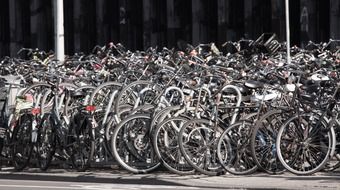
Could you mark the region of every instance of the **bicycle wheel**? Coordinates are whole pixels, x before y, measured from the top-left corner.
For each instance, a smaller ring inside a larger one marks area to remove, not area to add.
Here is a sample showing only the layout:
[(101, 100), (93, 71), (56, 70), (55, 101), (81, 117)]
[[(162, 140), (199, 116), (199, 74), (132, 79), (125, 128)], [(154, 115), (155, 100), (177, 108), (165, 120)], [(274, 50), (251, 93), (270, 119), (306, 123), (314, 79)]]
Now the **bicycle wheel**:
[(32, 95), (36, 94), (41, 93), (45, 90), (51, 88), (51, 85), (46, 83), (36, 83), (34, 84), (29, 86), (22, 91), (21, 92), (19, 95), (23, 96), (28, 95)]
[(13, 147), (12, 148), (12, 152), (14, 168), (19, 171), (24, 169), (25, 168), (26, 168), (29, 163), (32, 153), (32, 146), (33, 148), (32, 139), (32, 126), (33, 116), (29, 114), (24, 114), (20, 116), (18, 120), (18, 124), (15, 128), (13, 132), (12, 143)]
[(73, 121), (71, 125), (70, 124), (69, 132), (67, 140), (68, 140), (67, 145), (67, 151), (69, 152), (73, 167), (78, 171), (82, 172), (89, 168), (93, 153), (94, 149), (94, 141), (92, 135), (92, 129), (91, 125), (85, 115), (80, 114), (82, 113), (78, 113), (73, 117)]
[(13, 154), (12, 153), (12, 142), (11, 142), (13, 138), (13, 131), (16, 127), (18, 124), (16, 116), (12, 113), (9, 117), (5, 118), (2, 112), (0, 115), (0, 121), (1, 125), (0, 130), (0, 140), (2, 143), (0, 147), (0, 166), (4, 164), (11, 165), (12, 163), (11, 158)]
[(291, 118), (283, 125), (281, 127), (278, 133), (276, 144), (278, 157), (285, 168), (291, 172), (298, 175), (310, 175), (322, 169), (329, 159), (329, 155), (334, 148), (335, 139), (334, 130), (332, 127), (328, 127), (328, 123), (322, 118), (315, 114), (304, 114), (302, 115), (297, 115)]
[(326, 172), (338, 170), (336, 169), (340, 168), (340, 157), (339, 153), (336, 152), (334, 156), (329, 159), (329, 160), (326, 164), (324, 169), (322, 170)]
[(193, 167), (186, 161), (181, 152), (179, 148), (178, 141), (178, 134), (181, 128), (188, 120), (187, 118), (183, 117), (177, 117), (173, 118), (169, 118), (165, 120), (158, 125), (154, 131), (153, 140), (153, 145), (156, 153), (158, 157), (162, 162), (162, 163), (168, 170), (177, 174), (182, 175), (193, 174), (195, 171)]
[(152, 142), (149, 129), (151, 120), (150, 114), (136, 114), (128, 117), (122, 121), (120, 123), (114, 130), (112, 135), (111, 140), (112, 151), (115, 158), (122, 167), (131, 172), (136, 173), (146, 173), (156, 169), (160, 164), (159, 160), (156, 155), (152, 146)]
[(183, 125), (180, 131), (178, 136), (179, 142), (179, 146), (182, 154), (187, 162), (196, 170), (203, 174), (210, 175), (218, 175), (223, 173), (224, 171), (222, 167), (219, 163), (217, 155), (217, 145), (218, 139), (223, 132), (223, 128), (213, 125), (215, 124), (211, 121), (203, 119), (195, 119), (187, 122)]
[(224, 169), (225, 169), (230, 173), (237, 175), (245, 175), (250, 174), (255, 172), (258, 168), (251, 154), (250, 141), (250, 137), (252, 134), (253, 125), (252, 122), (244, 120), (245, 121), (239, 121), (228, 127), (224, 132), (219, 139), (217, 152), (219, 160)]
[[(4, 148), (6, 140), (5, 139), (7, 138), (8, 134), (7, 128), (5, 128), (6, 124), (5, 119), (3, 117), (0, 117), (0, 157), (3, 156), (2, 152)], [(0, 115), (1, 116), (1, 112)]]
[[(104, 139), (105, 143), (105, 147), (107, 147), (107, 150), (110, 155), (110, 158), (113, 158), (113, 155), (111, 147), (111, 139), (113, 132), (116, 127), (120, 122), (119, 118), (115, 115), (113, 115), (108, 121), (105, 126), (105, 137)], [(121, 113), (118, 114), (122, 116), (122, 118), (124, 118), (129, 115), (129, 114), (132, 109), (132, 107), (128, 105), (127, 105), (123, 107), (125, 108), (120, 108)], [(99, 139), (96, 138), (96, 145), (99, 144)]]
[(0, 157), (2, 157), (2, 152), (4, 145), (5, 140), (3, 139), (6, 137), (0, 137)]
[[(119, 108), (121, 108), (121, 105), (128, 104), (133, 105), (135, 104), (137, 99), (138, 99), (138, 94), (141, 90), (146, 88), (151, 87), (154, 85), (151, 81), (147, 81), (139, 80), (141, 81), (137, 81), (133, 82), (121, 89), (116, 99), (115, 100), (114, 109), (115, 113), (120, 113)], [(150, 95), (149, 100), (155, 97), (157, 96), (151, 96)]]
[(114, 101), (117, 97), (120, 90), (122, 86), (122, 84), (115, 82), (107, 82), (102, 84), (93, 90), (91, 94), (90, 99), (88, 103), (89, 105), (96, 106), (96, 110), (93, 115), (94, 115), (95, 120), (99, 121), (101, 114), (105, 113), (105, 112), (109, 105), (112, 108), (109, 110), (113, 110), (113, 106)]
[(333, 171), (339, 168), (340, 168), (340, 141), (339, 143), (340, 137), (340, 128), (338, 127), (334, 127), (334, 131), (336, 135), (336, 140), (335, 151), (331, 158), (330, 159), (325, 166), (324, 170), (327, 171)]
[(179, 106), (168, 106), (170, 107), (166, 107), (158, 111), (154, 114), (153, 115), (151, 123), (151, 127), (153, 131), (157, 126), (159, 124), (165, 120), (165, 119), (169, 118), (174, 117), (178, 117), (179, 114), (175, 115), (177, 116), (173, 115), (176, 114), (181, 107)]
[[(92, 122), (94, 122), (96, 123), (96, 127), (93, 128), (94, 149), (92, 156), (94, 161), (95, 161), (97, 165), (99, 163), (103, 163), (107, 162), (113, 158), (113, 155), (107, 142), (105, 134), (106, 126), (107, 124), (102, 125), (103, 115), (103, 113), (99, 115), (97, 112), (97, 116), (96, 118), (92, 118)], [(109, 119), (107, 123), (111, 121), (111, 119)]]
[(265, 114), (256, 122), (251, 139), (251, 149), (254, 160), (258, 167), (262, 170), (270, 174), (279, 174), (285, 171), (285, 169), (278, 158), (277, 154), (276, 141), (278, 130), (289, 117), (290, 113), (287, 113), (282, 110), (271, 110)]
[(52, 119), (50, 114), (45, 114), (43, 118), (39, 127), (38, 134), (37, 145), (36, 143), (37, 151), (38, 165), (40, 169), (44, 171), (47, 170), (50, 165), (56, 149), (56, 137), (54, 129), (55, 129)]

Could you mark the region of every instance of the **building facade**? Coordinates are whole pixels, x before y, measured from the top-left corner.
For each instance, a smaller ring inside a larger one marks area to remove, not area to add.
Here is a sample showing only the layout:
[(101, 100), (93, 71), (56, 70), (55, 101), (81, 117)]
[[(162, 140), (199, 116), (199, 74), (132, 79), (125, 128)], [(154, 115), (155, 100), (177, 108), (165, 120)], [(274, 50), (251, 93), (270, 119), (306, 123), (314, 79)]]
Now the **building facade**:
[[(152, 46), (160, 46), (175, 47), (179, 39), (194, 44), (214, 42), (219, 45), (228, 40), (236, 41), (242, 38), (248, 38), (253, 39), (266, 32), (276, 33), (281, 41), (285, 41), (285, 8), (284, 0), (64, 0), (64, 17), (66, 54), (71, 54), (78, 52), (90, 52), (95, 45), (104, 45), (111, 41), (116, 43), (120, 42), (130, 49), (142, 49)], [(54, 49), (53, 6), (52, 0), (0, 0), (0, 56), (14, 56), (21, 47), (28, 47), (37, 48), (47, 51)], [(291, 45), (303, 45), (310, 40), (317, 42), (326, 41), (330, 38), (335, 39), (340, 39), (340, 0), (290, 0)]]

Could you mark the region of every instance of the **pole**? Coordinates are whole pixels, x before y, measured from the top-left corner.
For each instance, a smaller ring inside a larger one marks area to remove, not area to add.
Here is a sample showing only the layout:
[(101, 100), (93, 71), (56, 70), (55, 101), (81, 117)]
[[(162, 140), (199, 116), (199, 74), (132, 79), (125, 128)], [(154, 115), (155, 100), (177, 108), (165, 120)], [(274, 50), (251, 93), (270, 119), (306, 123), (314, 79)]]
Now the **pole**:
[(286, 39), (287, 43), (286, 41), (287, 51), (287, 63), (290, 64), (291, 64), (290, 49), (290, 30), (289, 15), (289, 0), (285, 0), (285, 4), (286, 16)]
[(56, 59), (63, 63), (64, 59), (64, 25), (63, 6), (63, 0), (53, 0), (54, 2), (54, 17), (55, 43), (55, 55)]

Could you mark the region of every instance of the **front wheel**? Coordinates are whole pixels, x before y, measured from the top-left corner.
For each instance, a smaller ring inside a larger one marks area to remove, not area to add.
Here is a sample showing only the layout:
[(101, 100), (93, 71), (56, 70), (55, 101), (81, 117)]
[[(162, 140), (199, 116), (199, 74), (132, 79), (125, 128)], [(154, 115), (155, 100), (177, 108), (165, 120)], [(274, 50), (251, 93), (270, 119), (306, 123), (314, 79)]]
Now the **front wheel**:
[(276, 144), (278, 157), (285, 168), (291, 172), (298, 175), (310, 175), (323, 169), (329, 158), (331, 151), (334, 149), (335, 137), (333, 128), (328, 126), (328, 123), (317, 115), (313, 114), (305, 114), (303, 115), (298, 115), (291, 118), (281, 127), (278, 133)]
[(253, 124), (249, 121), (238, 121), (226, 129), (219, 139), (217, 151), (219, 160), (224, 169), (225, 169), (230, 173), (237, 175), (245, 175), (253, 173), (257, 170), (257, 166), (251, 154), (250, 139), (252, 134)]
[(155, 151), (158, 157), (162, 160), (162, 164), (169, 170), (177, 174), (182, 175), (193, 174), (195, 171), (193, 167), (186, 161), (181, 152), (179, 148), (178, 141), (178, 135), (181, 128), (188, 120), (187, 118), (183, 117), (176, 117), (172, 118), (169, 118), (165, 120), (158, 125), (154, 131), (153, 139), (153, 143)]
[(290, 116), (290, 114), (288, 111), (287, 113), (282, 110), (271, 110), (262, 116), (256, 123), (251, 139), (251, 147), (252, 153), (254, 160), (260, 169), (270, 174), (279, 174), (284, 172), (285, 170), (284, 166), (281, 163), (277, 155), (276, 140), (279, 129), (283, 124)]
[(149, 114), (136, 114), (128, 117), (121, 121), (119, 125), (114, 129), (111, 140), (112, 150), (113, 154), (115, 158), (122, 167), (131, 172), (136, 173), (147, 173), (156, 169), (160, 164), (159, 159), (158, 159), (152, 146), (152, 139), (150, 135), (150, 128), (151, 118)]
[(203, 174), (214, 176), (224, 173), (224, 171), (220, 164), (218, 160), (217, 153), (217, 143), (219, 138), (223, 132), (223, 128), (219, 126), (215, 126), (214, 122), (208, 120), (202, 119), (194, 119), (187, 122), (182, 126), (178, 136), (180, 150), (186, 161), (195, 169)]

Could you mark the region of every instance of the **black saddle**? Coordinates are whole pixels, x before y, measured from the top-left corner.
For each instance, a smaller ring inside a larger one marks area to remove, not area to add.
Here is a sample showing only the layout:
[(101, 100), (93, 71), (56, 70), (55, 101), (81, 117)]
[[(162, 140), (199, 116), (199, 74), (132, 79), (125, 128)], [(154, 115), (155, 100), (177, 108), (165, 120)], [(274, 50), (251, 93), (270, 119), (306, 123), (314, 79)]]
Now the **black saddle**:
[(250, 80), (248, 82), (247, 80), (244, 84), (244, 86), (245, 86), (252, 89), (262, 88), (264, 87), (264, 83), (258, 81)]

